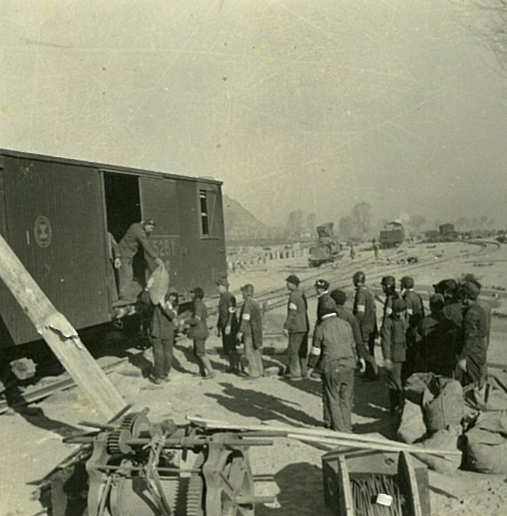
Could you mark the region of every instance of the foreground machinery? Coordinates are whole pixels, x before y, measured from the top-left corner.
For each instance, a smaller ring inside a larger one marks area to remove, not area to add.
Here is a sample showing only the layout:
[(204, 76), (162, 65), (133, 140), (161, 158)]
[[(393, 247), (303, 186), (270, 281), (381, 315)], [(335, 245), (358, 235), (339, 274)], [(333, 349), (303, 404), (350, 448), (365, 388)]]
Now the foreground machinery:
[(316, 246), (310, 248), (310, 252), (309, 263), (310, 267), (318, 267), (323, 264), (328, 263), (332, 263), (340, 258), (341, 245), (336, 240), (333, 230), (334, 223), (330, 222), (322, 225), (317, 226), (318, 242)]
[(253, 516), (256, 503), (273, 501), (273, 499), (255, 497), (254, 481), (248, 458), (248, 447), (270, 445), (272, 441), (265, 439), (269, 432), (257, 432), (237, 434), (216, 430), (208, 430), (195, 424), (179, 426), (169, 419), (158, 424), (150, 424), (145, 411), (128, 414), (112, 424), (81, 423), (97, 430), (67, 440), (67, 442), (84, 445), (75, 456), (49, 474), (40, 484), (40, 500), (51, 516), (177, 516)]

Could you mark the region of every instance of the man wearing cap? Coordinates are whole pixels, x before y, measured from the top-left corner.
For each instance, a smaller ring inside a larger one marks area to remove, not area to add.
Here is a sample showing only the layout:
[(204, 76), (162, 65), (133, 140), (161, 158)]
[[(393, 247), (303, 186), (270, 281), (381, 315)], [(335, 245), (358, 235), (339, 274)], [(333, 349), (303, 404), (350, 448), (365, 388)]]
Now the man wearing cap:
[(300, 281), (296, 275), (291, 275), (286, 278), (286, 287), (290, 291), (287, 309), (287, 316), (284, 325), (284, 329), (288, 334), (288, 371), (285, 377), (291, 380), (299, 380), (306, 376), (308, 348), (308, 338), (309, 324), (307, 312), (307, 300), (305, 295), (299, 287)]
[(323, 279), (318, 279), (315, 283), (315, 287), (317, 294), (318, 298), (317, 305), (317, 319), (316, 324), (320, 323), (322, 316), (323, 312), (331, 309), (336, 310), (336, 305), (334, 301), (331, 297), (329, 293), (329, 289), (330, 285), (329, 282)]
[(388, 372), (388, 383), (390, 407), (392, 416), (399, 416), (401, 410), (403, 398), (403, 388), (401, 376), (402, 370), (402, 366), (406, 359), (406, 334), (408, 323), (402, 314), (406, 308), (405, 301), (401, 299), (395, 299), (392, 304), (392, 312), (386, 316), (381, 332), (381, 342), (384, 360), (384, 366)]
[(392, 311), (392, 307), (394, 300), (401, 298), (396, 290), (396, 279), (392, 276), (384, 276), (381, 280), (381, 285), (383, 292), (386, 295), (384, 303), (382, 319), (382, 325), (383, 325), (387, 316), (391, 315)]
[(456, 281), (452, 279), (447, 279), (433, 285), (435, 294), (441, 294), (444, 298), (444, 306), (443, 313), (450, 319), (460, 328), (462, 327), (463, 313), (463, 308), (459, 293), (458, 285)]
[(190, 326), (188, 334), (188, 337), (193, 340), (193, 351), (197, 361), (201, 375), (206, 379), (213, 379), (215, 376), (214, 370), (209, 359), (206, 354), (205, 343), (209, 333), (207, 325), (207, 310), (204, 301), (204, 292), (202, 288), (197, 287), (192, 290), (193, 297), (192, 314), (190, 318), (186, 320), (186, 324)]
[(237, 341), (244, 343), (244, 350), (248, 371), (247, 379), (256, 379), (262, 377), (264, 373), (261, 350), (263, 342), (262, 329), (262, 314), (260, 306), (254, 298), (254, 286), (248, 283), (241, 288), (244, 300), (240, 313), (240, 326), (237, 335)]
[(414, 289), (415, 285), (414, 278), (405, 275), (400, 281), (401, 293), (401, 297), (405, 302), (406, 306), (405, 317), (408, 324), (407, 329), (407, 353), (406, 360), (403, 366), (402, 375), (403, 384), (415, 371), (417, 356), (416, 342), (417, 336), (417, 329), (425, 315), (423, 301), (420, 295)]
[(440, 294), (433, 294), (430, 298), (430, 314), (424, 317), (417, 327), (417, 334), (419, 335), (420, 341), (417, 345), (415, 372), (431, 372), (437, 375), (442, 375), (452, 379), (456, 365), (456, 344), (457, 334), (459, 329), (453, 321), (445, 316), (444, 311), (444, 297)]
[(459, 355), (457, 376), (463, 386), (482, 380), (487, 373), (487, 345), (486, 341), (487, 333), (487, 316), (483, 308), (479, 305), (478, 300), (480, 290), (474, 282), (470, 281), (466, 281), (462, 287), (462, 293), (464, 302), (466, 306), (464, 314), (462, 330), (463, 334), (463, 347)]
[(366, 367), (365, 378), (369, 380), (375, 380), (378, 373), (374, 352), (375, 346), (375, 340), (378, 335), (375, 298), (373, 293), (365, 284), (365, 274), (361, 271), (357, 271), (352, 278), (354, 286), (356, 290), (353, 305), (353, 314), (358, 322), (360, 328), (365, 354)]
[(229, 282), (225, 279), (220, 279), (217, 283), (217, 289), (219, 294), (218, 315), (217, 328), (218, 336), (222, 337), (223, 350), (224, 354), (228, 358), (230, 367), (226, 372), (235, 373), (239, 372), (239, 359), (236, 348), (236, 334), (238, 330), (238, 322), (236, 314), (236, 307), (237, 305), (235, 296), (229, 292)]
[(364, 374), (366, 367), (365, 359), (366, 353), (365, 346), (363, 342), (362, 336), (358, 321), (353, 314), (344, 306), (347, 298), (346, 293), (342, 290), (338, 289), (334, 289), (330, 295), (335, 302), (337, 307), (337, 314), (340, 319), (346, 321), (351, 327), (355, 343), (356, 356), (358, 357), (360, 368), (360, 372)]
[(163, 266), (163, 261), (158, 257), (156, 252), (149, 241), (149, 235), (153, 232), (155, 225), (154, 219), (148, 219), (131, 225), (121, 240), (118, 244), (121, 264), (118, 270), (119, 288), (119, 297), (122, 302), (133, 302), (131, 295), (131, 290), (133, 282), (133, 262), (134, 258), (141, 248), (144, 250), (145, 256), (153, 259), (158, 266)]
[(465, 280), (473, 283), (479, 290), (479, 296), (477, 300), (478, 304), (483, 308), (486, 314), (487, 328), (486, 345), (487, 349), (489, 347), (490, 337), (491, 324), (492, 310), (491, 305), (480, 297), (480, 292), (482, 287), (479, 281), (471, 274), (465, 275)]
[(311, 375), (313, 368), (317, 366), (322, 373), (324, 412), (324, 425), (336, 431), (352, 432), (351, 418), (354, 392), (354, 372), (357, 360), (354, 339), (350, 324), (338, 318), (336, 310), (329, 306), (323, 306), (321, 323), (316, 327), (310, 353), (308, 374)]
[(169, 375), (172, 364), (173, 354), (175, 323), (177, 322), (178, 302), (178, 294), (175, 289), (169, 288), (163, 300), (155, 306), (151, 324), (151, 341), (153, 349), (154, 367), (153, 382), (158, 385), (164, 381), (169, 381)]

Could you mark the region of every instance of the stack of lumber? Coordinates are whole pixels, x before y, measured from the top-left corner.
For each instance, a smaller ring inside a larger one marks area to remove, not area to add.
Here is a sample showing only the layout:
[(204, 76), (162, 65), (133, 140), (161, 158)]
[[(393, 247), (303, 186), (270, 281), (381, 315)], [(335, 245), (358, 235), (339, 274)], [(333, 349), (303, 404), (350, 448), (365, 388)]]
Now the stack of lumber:
[(194, 416), (187, 416), (188, 420), (195, 424), (211, 429), (229, 430), (233, 432), (267, 432), (271, 435), (277, 435), (323, 446), (332, 449), (339, 447), (397, 453), (403, 451), (411, 453), (437, 455), (445, 458), (451, 456), (460, 455), (461, 451), (455, 450), (429, 449), (397, 442), (385, 438), (341, 432), (331, 430), (286, 426), (277, 426), (265, 424), (257, 425), (236, 424)]

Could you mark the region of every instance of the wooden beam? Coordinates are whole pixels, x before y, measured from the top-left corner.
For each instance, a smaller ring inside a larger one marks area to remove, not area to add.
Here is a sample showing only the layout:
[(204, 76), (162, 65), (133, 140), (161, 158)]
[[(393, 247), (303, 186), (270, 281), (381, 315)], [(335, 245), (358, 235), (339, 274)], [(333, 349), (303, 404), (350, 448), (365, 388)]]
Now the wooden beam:
[(107, 377), (81, 341), (76, 331), (65, 317), (57, 310), (38, 285), (2, 236), (0, 234), (0, 277), (35, 327), (38, 333), (47, 343), (72, 378), (78, 386), (101, 413), (108, 419), (112, 417), (123, 409), (126, 404), (121, 395)]

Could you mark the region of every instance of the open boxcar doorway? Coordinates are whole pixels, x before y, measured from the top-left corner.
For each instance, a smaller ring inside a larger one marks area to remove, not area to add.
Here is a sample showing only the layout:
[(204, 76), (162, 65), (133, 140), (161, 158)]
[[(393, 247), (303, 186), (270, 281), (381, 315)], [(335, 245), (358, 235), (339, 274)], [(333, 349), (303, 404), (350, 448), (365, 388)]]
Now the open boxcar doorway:
[[(142, 220), (139, 180), (137, 175), (104, 171), (104, 181), (106, 212), (107, 231), (111, 233), (117, 243), (119, 243), (131, 225)], [(146, 283), (146, 265), (143, 253), (138, 253), (134, 259), (134, 284), (133, 291), (140, 292)], [(118, 298), (118, 275), (116, 270), (111, 270), (110, 287), (110, 293), (111, 303), (115, 304)]]

